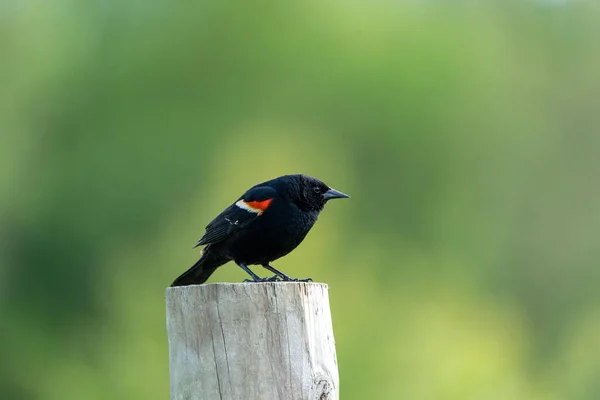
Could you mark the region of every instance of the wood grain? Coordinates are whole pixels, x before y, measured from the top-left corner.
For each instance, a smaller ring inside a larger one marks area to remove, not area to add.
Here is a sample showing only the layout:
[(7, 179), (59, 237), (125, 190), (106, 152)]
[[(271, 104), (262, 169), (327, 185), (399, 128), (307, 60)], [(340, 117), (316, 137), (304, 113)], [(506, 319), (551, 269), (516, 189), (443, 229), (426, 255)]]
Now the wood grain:
[(339, 396), (339, 380), (327, 285), (319, 283), (276, 282), (272, 283), (249, 283), (231, 284), (221, 283), (168, 288), (166, 292), (167, 312), (167, 327), (170, 357), (171, 400), (251, 399), (268, 399), (337, 400)]

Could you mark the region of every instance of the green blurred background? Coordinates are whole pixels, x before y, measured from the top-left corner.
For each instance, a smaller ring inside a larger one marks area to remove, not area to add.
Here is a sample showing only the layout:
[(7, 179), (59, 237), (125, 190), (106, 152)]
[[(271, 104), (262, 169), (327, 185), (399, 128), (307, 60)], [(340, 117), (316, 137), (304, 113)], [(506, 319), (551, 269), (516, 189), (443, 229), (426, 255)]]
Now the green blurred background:
[[(545, 4), (527, 1), (444, 1), (210, 2), (135, 1), (4, 0), (0, 5), (0, 398), (10, 400), (47, 399), (168, 399), (168, 365), (164, 289), (200, 256), (193, 248), (209, 220), (253, 184), (287, 173), (308, 173), (353, 196), (351, 200), (329, 204), (312, 232), (296, 251), (273, 265), (294, 276), (310, 276), (329, 285), (343, 399), (600, 399), (600, 184), (600, 9), (589, 3)], [(246, 275), (231, 263), (217, 271), (209, 281), (241, 281)]]

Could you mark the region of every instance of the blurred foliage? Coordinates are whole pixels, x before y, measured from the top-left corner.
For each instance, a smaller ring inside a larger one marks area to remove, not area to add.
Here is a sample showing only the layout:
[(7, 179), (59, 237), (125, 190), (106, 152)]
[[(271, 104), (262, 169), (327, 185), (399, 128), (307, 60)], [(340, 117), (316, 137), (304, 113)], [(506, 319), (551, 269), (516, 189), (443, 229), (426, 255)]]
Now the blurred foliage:
[[(193, 3), (90, 0), (85, 2), (4, 0), (0, 5), (0, 313), (0, 399), (168, 399), (168, 360), (164, 313), (164, 288), (199, 257), (191, 248), (211, 218), (252, 184), (286, 173), (308, 173), (353, 196), (351, 200), (328, 205), (314, 230), (297, 251), (274, 264), (290, 274), (329, 283), (343, 399), (600, 399), (600, 294), (599, 290), (600, 168), (600, 46), (600, 10), (591, 3), (542, 4), (528, 1), (470, 2), (407, 2)], [(241, 281), (245, 273), (229, 263), (209, 281)]]

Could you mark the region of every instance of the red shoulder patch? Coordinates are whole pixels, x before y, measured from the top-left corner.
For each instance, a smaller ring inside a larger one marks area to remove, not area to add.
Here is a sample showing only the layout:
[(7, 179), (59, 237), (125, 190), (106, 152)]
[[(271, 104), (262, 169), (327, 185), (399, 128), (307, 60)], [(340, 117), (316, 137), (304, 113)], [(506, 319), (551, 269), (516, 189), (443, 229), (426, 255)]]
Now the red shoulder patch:
[(236, 202), (236, 206), (249, 212), (255, 213), (260, 215), (268, 208), (271, 203), (273, 199), (267, 199), (262, 201), (255, 201), (245, 202), (244, 200), (240, 200)]
[(250, 207), (254, 209), (260, 210), (262, 212), (266, 210), (269, 206), (272, 201), (272, 199), (266, 199), (268, 200), (247, 202), (246, 204)]

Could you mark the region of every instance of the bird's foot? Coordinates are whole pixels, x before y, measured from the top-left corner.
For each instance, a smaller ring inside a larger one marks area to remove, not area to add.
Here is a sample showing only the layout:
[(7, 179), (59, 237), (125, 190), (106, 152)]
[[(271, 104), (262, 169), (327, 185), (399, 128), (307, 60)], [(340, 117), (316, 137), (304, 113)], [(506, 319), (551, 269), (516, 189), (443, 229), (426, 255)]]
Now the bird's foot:
[(280, 280), (278, 276), (276, 275), (272, 277), (261, 278), (255, 279), (247, 279), (243, 280), (244, 283), (248, 283), (246, 282), (253, 283), (257, 283), (272, 282), (276, 282)]
[(311, 278), (306, 278), (304, 279), (294, 279), (294, 281), (299, 282), (313, 282), (313, 279)]
[[(276, 269), (267, 263), (262, 264), (263, 267), (272, 272), (276, 275), (270, 278), (265, 278), (266, 280), (261, 281), (276, 282), (313, 282), (312, 278), (301, 279), (293, 278), (282, 272)], [(253, 276), (254, 279), (259, 277)]]
[(282, 281), (291, 282), (313, 282), (313, 279), (311, 278), (300, 279), (296, 278), (292, 278), (288, 276), (285, 276), (285, 278), (282, 278)]

